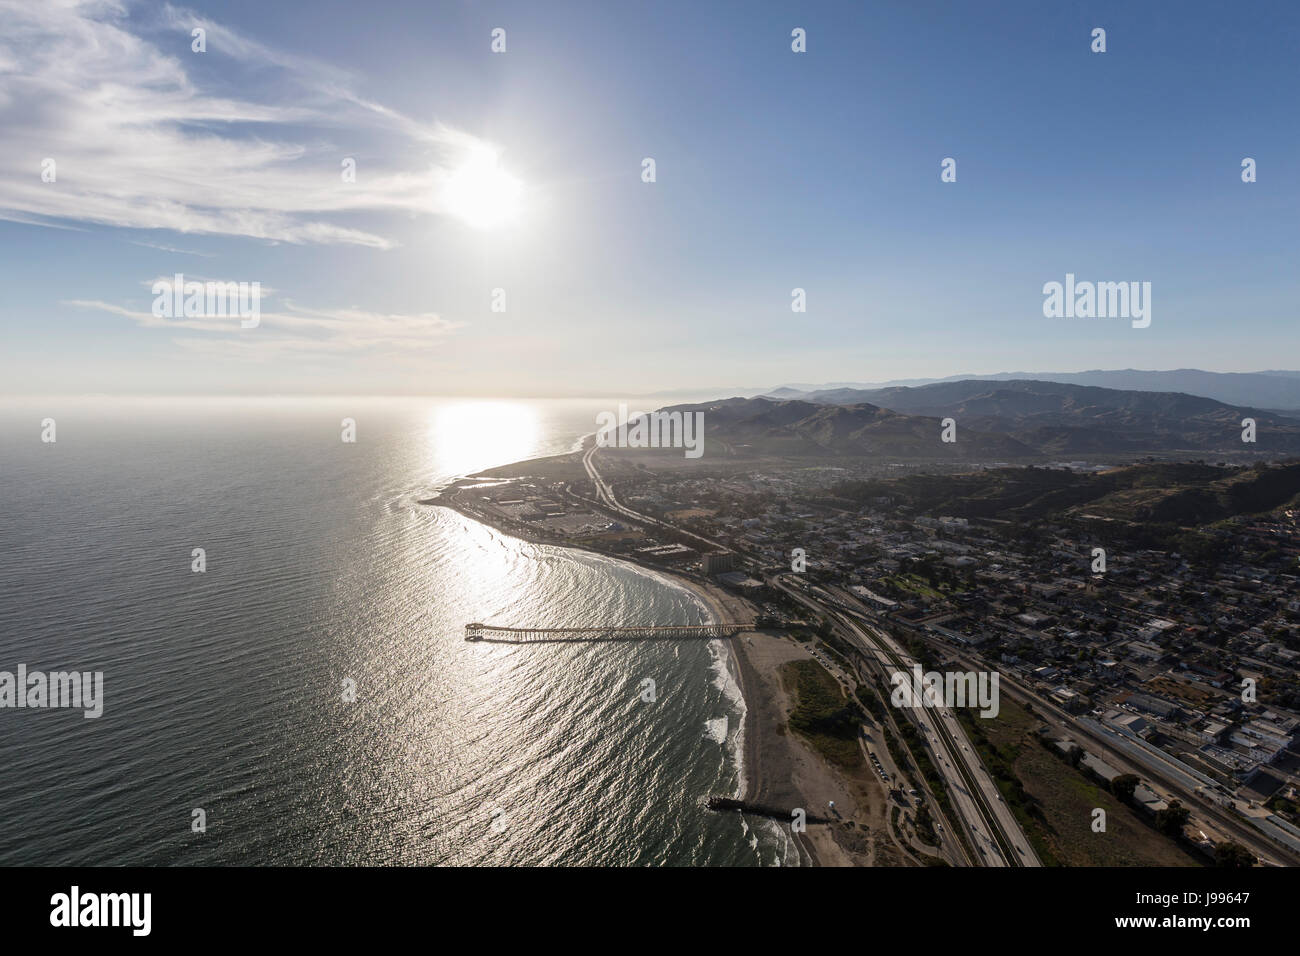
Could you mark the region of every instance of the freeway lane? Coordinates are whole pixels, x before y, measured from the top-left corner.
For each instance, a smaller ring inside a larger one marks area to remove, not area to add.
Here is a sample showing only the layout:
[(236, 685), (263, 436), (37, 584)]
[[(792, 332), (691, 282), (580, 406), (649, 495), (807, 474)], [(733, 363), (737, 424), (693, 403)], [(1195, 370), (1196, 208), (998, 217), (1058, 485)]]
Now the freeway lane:
[[(997, 791), (950, 709), (925, 707), (913, 712), (930, 744), (936, 767), (943, 776), (953, 803), (973, 841), (982, 863), (991, 866), (1041, 865), (1011, 812), (997, 797)], [(849, 617), (789, 587), (778, 576), (770, 582), (846, 630), (854, 643), (869, 660), (873, 655), (886, 674), (893, 670), (909, 671), (911, 664), (887, 636), (872, 627), (873, 639)], [(583, 455), (584, 467), (595, 488), (599, 501), (616, 512), (643, 523), (666, 528), (721, 550), (721, 545), (652, 517), (639, 514), (618, 502), (610, 486), (599, 473), (594, 460), (600, 446), (594, 443)]]
[(1114, 744), (1120, 736), (1110, 731), (1111, 740), (1095, 732), (1073, 715), (1003, 674), (1002, 686), (1013, 698), (1022, 703), (1031, 703), (1044, 719), (1050, 719), (1065, 732), (1116, 769), (1137, 775), (1167, 802), (1176, 798), (1209, 824), (1237, 842), (1249, 848), (1265, 865), (1282, 866), (1295, 866), (1300, 859), (1270, 841), (1235, 814), (1204, 798), (1201, 793), (1178, 784), (1171, 776), (1164, 773), (1157, 762), (1149, 759), (1139, 760), (1130, 751), (1120, 751)]
[[(1135, 774), (1167, 801), (1177, 798), (1207, 825), (1250, 849), (1266, 865), (1296, 865), (1300, 859), (1270, 841), (1236, 814), (1207, 799), (1193, 788), (1181, 784), (1155, 760), (1150, 758), (1137, 759), (1134, 753), (1118, 748), (1120, 736), (1109, 731), (1099, 734), (1077, 717), (1003, 672), (1000, 683), (1001, 691), (1021, 704), (1030, 704), (1041, 718), (1052, 723), (1107, 763), (1123, 772)], [(986, 665), (966, 650), (952, 647), (932, 636), (921, 635), (921, 639), (951, 655), (962, 666), (975, 669)]]
[[(973, 760), (982, 771), (973, 750), (966, 751), (963, 759), (962, 743), (966, 743), (964, 735), (950, 711), (945, 708), (922, 707), (911, 711), (929, 744), (935, 767), (942, 776), (954, 806), (971, 837), (982, 864), (989, 866), (1041, 865), (1014, 819), (1010, 821), (1013, 828), (1011, 838), (1004, 834), (1005, 823), (988, 805), (997, 801), (984, 796), (977, 774), (971, 771), (967, 761)], [(779, 575), (769, 582), (799, 602), (841, 625), (867, 660), (873, 661), (886, 673), (909, 670), (912, 663), (884, 639), (870, 637), (850, 618), (786, 583)]]
[(653, 517), (639, 513), (619, 503), (614, 494), (611, 486), (599, 473), (594, 461), (595, 455), (601, 446), (594, 444), (583, 455), (583, 465), (596, 490), (598, 502), (615, 512), (645, 525), (661, 527), (672, 532), (676, 535), (687, 537), (716, 551), (725, 551), (730, 550), (722, 544)]
[[(1004, 801), (992, 777), (979, 759), (977, 749), (973, 747), (952, 710), (944, 707), (941, 720), (942, 726), (950, 731), (951, 741), (959, 747), (954, 756), (967, 768), (968, 778), (980, 790), (984, 805), (996, 819), (998, 828), (1024, 865), (1036, 866), (1041, 864), (1011, 809)], [(874, 624), (867, 609), (863, 608), (855, 613), (863, 624), (909, 668), (914, 663), (891, 636)], [(854, 596), (836, 587), (830, 590), (846, 604), (851, 613), (860, 604)]]
[[(1041, 862), (1034, 852), (1013, 813), (1003, 800), (991, 776), (978, 758), (952, 708), (924, 707), (918, 709), (918, 717), (934, 715), (929, 725), (938, 727), (947, 753), (946, 763), (955, 764), (961, 775), (964, 786), (972, 788), (973, 794), (962, 788), (963, 793), (975, 798), (981, 814), (989, 825), (990, 832), (998, 839), (1001, 855), (1013, 865), (1040, 866)], [(893, 659), (907, 673), (915, 662), (901, 651), (884, 632), (867, 625), (880, 643), (895, 653)]]

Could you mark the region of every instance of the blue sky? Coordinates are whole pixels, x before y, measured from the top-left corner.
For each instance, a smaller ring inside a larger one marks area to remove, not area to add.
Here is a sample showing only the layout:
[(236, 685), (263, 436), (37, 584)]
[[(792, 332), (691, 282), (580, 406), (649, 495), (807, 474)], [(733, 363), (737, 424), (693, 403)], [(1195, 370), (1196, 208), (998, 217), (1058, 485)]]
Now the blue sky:
[[(1299, 367), (1300, 8), (1288, 3), (552, 3), (459, 0), (402, 3), (0, 4), (0, 328), (0, 390), (8, 392), (236, 393), (617, 394), (1031, 370), (1199, 367), (1222, 371)], [(261, 325), (152, 318), (150, 282), (181, 271), (191, 278), (261, 282)], [(1070, 273), (1087, 280), (1151, 282), (1152, 325), (1136, 330), (1124, 319), (1044, 319), (1042, 285)], [(500, 224), (466, 221), (455, 185), (489, 155), (488, 185), (517, 185)], [(942, 158), (957, 159), (957, 183), (939, 182)], [(1258, 182), (1241, 182), (1242, 157), (1258, 161)], [(792, 288), (807, 290), (807, 313), (790, 312)], [(806, 29), (808, 53), (790, 51), (792, 28)], [(1107, 53), (1090, 52), (1093, 27), (1106, 29)], [(357, 159), (357, 182), (341, 182), (342, 158)], [(642, 157), (656, 159), (657, 182), (641, 182)], [(506, 53), (490, 52), (493, 28), (506, 29)], [(190, 50), (194, 26), (206, 29), (207, 52)], [(506, 289), (506, 312), (491, 312), (492, 289)], [(55, 183), (39, 178), (45, 157), (58, 163)]]

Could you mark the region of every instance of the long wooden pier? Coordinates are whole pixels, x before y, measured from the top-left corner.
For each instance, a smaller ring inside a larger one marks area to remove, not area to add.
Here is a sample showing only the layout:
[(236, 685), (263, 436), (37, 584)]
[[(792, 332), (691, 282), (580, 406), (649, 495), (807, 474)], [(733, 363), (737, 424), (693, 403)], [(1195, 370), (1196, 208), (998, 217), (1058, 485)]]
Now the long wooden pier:
[(597, 627), (559, 628), (521, 628), (492, 625), (475, 622), (465, 625), (465, 641), (499, 641), (516, 643), (565, 641), (710, 639), (729, 638), (740, 632), (754, 629), (754, 625), (744, 623), (694, 625), (616, 625)]

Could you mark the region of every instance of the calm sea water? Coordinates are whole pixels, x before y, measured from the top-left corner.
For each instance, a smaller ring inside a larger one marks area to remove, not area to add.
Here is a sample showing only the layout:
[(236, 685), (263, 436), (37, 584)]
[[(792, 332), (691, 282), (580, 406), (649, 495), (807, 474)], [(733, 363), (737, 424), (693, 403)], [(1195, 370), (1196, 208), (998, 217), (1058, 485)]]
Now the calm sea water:
[[(684, 623), (708, 620), (689, 591), (611, 560), (521, 542), (418, 500), (458, 476), (495, 464), (568, 451), (609, 403), (430, 400), (123, 400), (8, 403), (0, 414), (0, 669), (104, 671), (104, 716), (94, 721), (73, 710), (0, 710), (0, 864), (453, 864), (768, 865), (787, 853), (779, 835), (702, 809), (702, 797), (737, 791), (736, 736), (743, 713), (717, 643), (465, 644), (462, 627), (470, 620), (555, 626), (626, 622)], [(41, 443), (41, 419), (55, 418), (57, 442)], [(339, 440), (345, 416), (357, 422), (356, 444)], [(206, 549), (207, 572), (191, 573), (193, 548)], [(657, 703), (640, 702), (645, 677), (657, 683)], [(191, 830), (194, 809), (206, 811), (207, 833)], [(343, 700), (348, 679), (356, 682), (356, 702)]]

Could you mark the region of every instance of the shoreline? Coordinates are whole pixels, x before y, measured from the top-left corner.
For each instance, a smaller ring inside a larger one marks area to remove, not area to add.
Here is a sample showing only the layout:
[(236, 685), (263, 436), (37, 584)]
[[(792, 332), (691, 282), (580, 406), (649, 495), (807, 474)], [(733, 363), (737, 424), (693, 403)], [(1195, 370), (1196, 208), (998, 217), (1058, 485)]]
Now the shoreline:
[[(812, 657), (791, 639), (760, 631), (744, 631), (720, 641), (723, 651), (721, 664), (736, 686), (742, 715), (733, 753), (737, 765), (738, 799), (747, 803), (805, 808), (812, 817), (832, 793), (839, 806), (852, 809), (855, 800), (835, 769), (801, 739), (784, 730), (791, 702), (782, 684), (781, 669), (789, 660)], [(459, 479), (418, 504), (446, 508), (475, 522), (530, 543), (584, 552), (631, 565), (651, 577), (658, 577), (687, 590), (703, 607), (716, 624), (753, 621), (758, 612), (743, 598), (725, 590), (715, 582), (621, 554), (611, 554), (588, 547), (557, 541), (526, 526), (513, 527), (463, 503), (459, 495), (466, 487), (494, 480), (493, 471), (517, 471), (526, 461)], [(846, 851), (835, 838), (832, 823), (810, 823), (803, 834), (790, 833), (776, 819), (761, 824), (751, 817), (746, 826), (779, 826), (789, 848), (798, 854), (800, 866), (856, 866), (858, 854)]]
[[(764, 698), (759, 689), (761, 684), (757, 665), (746, 650), (746, 640), (762, 632), (746, 631), (721, 642), (725, 657), (724, 663), (737, 687), (744, 709), (742, 727), (738, 733), (736, 758), (738, 766), (739, 788), (736, 798), (751, 806), (764, 804), (770, 797), (770, 788), (764, 786), (766, 763), (761, 757), (764, 731), (760, 725), (763, 714), (783, 720), (785, 715), (773, 715), (773, 702)], [(689, 578), (673, 575), (677, 583), (689, 590), (708, 606), (717, 623), (728, 623), (735, 615), (726, 611), (722, 598), (731, 596), (712, 585), (702, 584)], [(800, 857), (800, 865), (822, 865), (814, 841), (787, 832), (781, 827), (787, 847), (792, 845)], [(769, 818), (769, 825), (781, 826), (775, 819)]]

